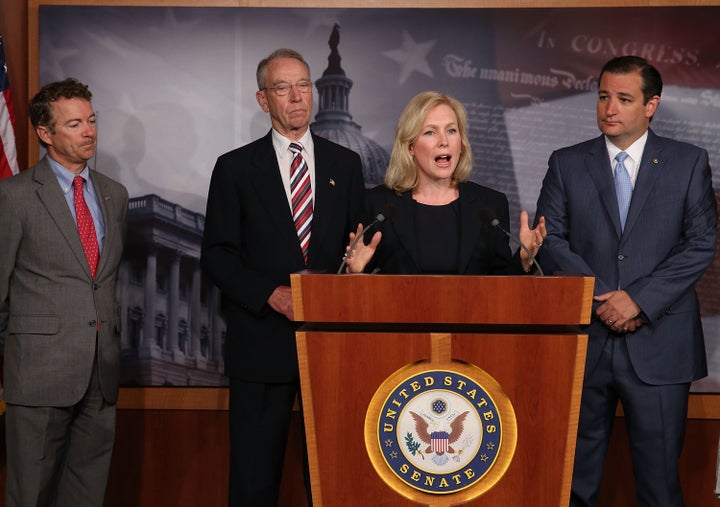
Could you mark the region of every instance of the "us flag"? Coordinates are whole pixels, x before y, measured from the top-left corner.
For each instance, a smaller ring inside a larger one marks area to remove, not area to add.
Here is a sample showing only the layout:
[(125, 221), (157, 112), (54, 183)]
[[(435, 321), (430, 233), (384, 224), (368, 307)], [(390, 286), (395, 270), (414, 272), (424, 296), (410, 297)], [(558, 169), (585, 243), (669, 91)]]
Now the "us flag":
[(10, 85), (8, 77), (2, 36), (0, 34), (0, 91), (2, 92), (0, 96), (0, 178), (8, 177), (18, 173), (17, 154), (15, 136), (15, 120)]

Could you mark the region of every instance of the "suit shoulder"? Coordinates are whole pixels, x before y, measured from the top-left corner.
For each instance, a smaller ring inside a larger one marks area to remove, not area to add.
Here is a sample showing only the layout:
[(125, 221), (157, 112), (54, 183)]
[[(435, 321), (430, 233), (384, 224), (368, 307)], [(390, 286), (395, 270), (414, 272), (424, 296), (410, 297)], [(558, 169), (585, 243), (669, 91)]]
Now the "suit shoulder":
[(365, 191), (367, 199), (374, 201), (386, 201), (401, 198), (393, 190), (388, 188), (383, 184), (370, 188)]
[(15, 175), (6, 178), (0, 179), (0, 187), (6, 188), (19, 186), (24, 185), (30, 182), (33, 178), (32, 174), (34, 169), (31, 167), (26, 170), (22, 171)]
[(17, 195), (23, 191), (30, 191), (36, 188), (38, 184), (36, 181), (36, 172), (38, 168), (37, 164), (8, 178), (0, 179), (0, 189), (8, 192), (13, 195)]
[(332, 153), (336, 156), (341, 157), (348, 157), (360, 159), (360, 155), (356, 152), (348, 148), (328, 139), (313, 133), (313, 141), (316, 151), (323, 151), (328, 153)]
[(92, 170), (91, 173), (93, 180), (103, 185), (108, 189), (114, 192), (127, 195), (128, 193), (126, 188), (123, 184), (112, 178), (102, 173)]
[(656, 142), (665, 150), (689, 153), (696, 153), (705, 152), (706, 150), (701, 147), (691, 143), (670, 138), (666, 137), (656, 136)]
[(261, 149), (266, 150), (268, 146), (272, 147), (272, 143), (268, 144), (267, 136), (265, 136), (239, 147), (233, 149), (220, 155), (218, 161), (243, 159), (247, 157)]
[(97, 194), (98, 199), (102, 199), (115, 203), (115, 205), (119, 205), (119, 209), (126, 211), (129, 203), (129, 194), (125, 186), (113, 179), (102, 174), (92, 171), (92, 178)]
[(471, 181), (460, 183), (459, 188), (461, 195), (469, 197), (479, 197), (486, 199), (502, 201), (507, 202), (507, 196), (502, 192), (479, 184)]
[(576, 154), (585, 154), (604, 146), (600, 143), (604, 142), (601, 137), (583, 141), (576, 144), (560, 148), (552, 153), (560, 156)]

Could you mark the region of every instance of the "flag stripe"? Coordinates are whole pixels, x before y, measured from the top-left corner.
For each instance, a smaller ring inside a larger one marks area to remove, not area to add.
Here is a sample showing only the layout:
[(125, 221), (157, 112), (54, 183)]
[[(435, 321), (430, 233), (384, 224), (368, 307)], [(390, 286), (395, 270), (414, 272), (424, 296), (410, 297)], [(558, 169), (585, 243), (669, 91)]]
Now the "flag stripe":
[(4, 52), (4, 48), (1, 34), (0, 37), (0, 90), (3, 92), (0, 95), (0, 178), (4, 178), (19, 173), (17, 159), (15, 128), (15, 118), (7, 69)]

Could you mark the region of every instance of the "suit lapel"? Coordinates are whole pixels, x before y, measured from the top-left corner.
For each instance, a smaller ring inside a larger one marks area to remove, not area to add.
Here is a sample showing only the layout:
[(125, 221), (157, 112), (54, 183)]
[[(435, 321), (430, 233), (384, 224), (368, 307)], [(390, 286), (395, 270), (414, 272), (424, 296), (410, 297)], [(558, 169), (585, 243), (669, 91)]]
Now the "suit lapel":
[(324, 147), (324, 141), (313, 134), (315, 169), (315, 177), (314, 202), (309, 257), (309, 262), (313, 260), (313, 253), (323, 241), (331, 220), (331, 214), (337, 207), (337, 194), (340, 189), (336, 187), (336, 182), (346, 180), (335, 174), (339, 166), (329, 150)]
[(586, 166), (599, 194), (601, 202), (614, 226), (618, 238), (622, 237), (622, 232), (615, 186), (604, 137), (600, 136), (586, 157)]
[(109, 256), (102, 253), (110, 250), (118, 239), (119, 230), (117, 229), (115, 220), (112, 219), (110, 211), (110, 202), (111, 196), (104, 184), (101, 178), (96, 177), (96, 173), (91, 170), (90, 175), (93, 183), (105, 226), (105, 233), (96, 274), (96, 279), (100, 278), (107, 263)]
[(459, 262), (458, 268), (460, 273), (466, 272), (469, 261), (475, 248), (478, 243), (482, 228), (477, 226), (480, 216), (477, 211), (478, 207), (475, 203), (478, 197), (475, 193), (468, 192), (469, 188), (461, 183), (458, 188), (459, 192), (460, 215)]
[(249, 179), (248, 183), (253, 186), (256, 195), (261, 196), (260, 202), (266, 215), (274, 224), (279, 238), (286, 238), (281, 240), (285, 244), (293, 247), (298, 258), (302, 259), (302, 253), (293, 220), (291, 211), (280, 173), (276, 154), (272, 142), (271, 131), (262, 139), (262, 143), (254, 153), (248, 173)]
[(412, 197), (412, 191), (406, 191), (398, 199), (398, 207), (395, 215), (388, 225), (393, 228), (400, 243), (413, 260), (416, 270), (419, 270), (419, 260), (418, 241), (415, 233), (416, 229), (413, 210), (414, 203)]
[(625, 232), (629, 232), (632, 228), (641, 212), (646, 201), (651, 192), (660, 173), (665, 164), (665, 160), (662, 155), (663, 145), (657, 136), (649, 129), (648, 136), (641, 161), (635, 186), (633, 192), (625, 228)]
[(35, 172), (35, 180), (39, 185), (37, 192), (38, 197), (48, 211), (51, 217), (66, 240), (71, 250), (87, 275), (91, 276), (86, 256), (81, 243), (74, 220), (56, 177), (45, 157), (37, 166)]

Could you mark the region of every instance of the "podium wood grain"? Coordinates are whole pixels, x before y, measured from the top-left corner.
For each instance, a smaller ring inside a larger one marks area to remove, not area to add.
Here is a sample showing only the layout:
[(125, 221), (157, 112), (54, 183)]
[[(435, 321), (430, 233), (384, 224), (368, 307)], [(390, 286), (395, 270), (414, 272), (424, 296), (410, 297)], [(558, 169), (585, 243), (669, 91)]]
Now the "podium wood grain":
[[(420, 361), (437, 361), (432, 338), (437, 329), (447, 329), (450, 339), (447, 358), (472, 364), (484, 370), (497, 381), (512, 402), (517, 419), (518, 440), (515, 455), (505, 475), (488, 492), (462, 505), (508, 505), (567, 506), (587, 341), (576, 325), (589, 321), (593, 279), (580, 277), (537, 277), (351, 276), (296, 274), (292, 278), (296, 318), (306, 320), (297, 337), (306, 431), (314, 502), (316, 506), (366, 505), (396, 507), (419, 505), (393, 491), (375, 471), (365, 447), (364, 431), (365, 417), (372, 398), (385, 379), (404, 366)], [(452, 496), (419, 493), (424, 505), (450, 506)]]

